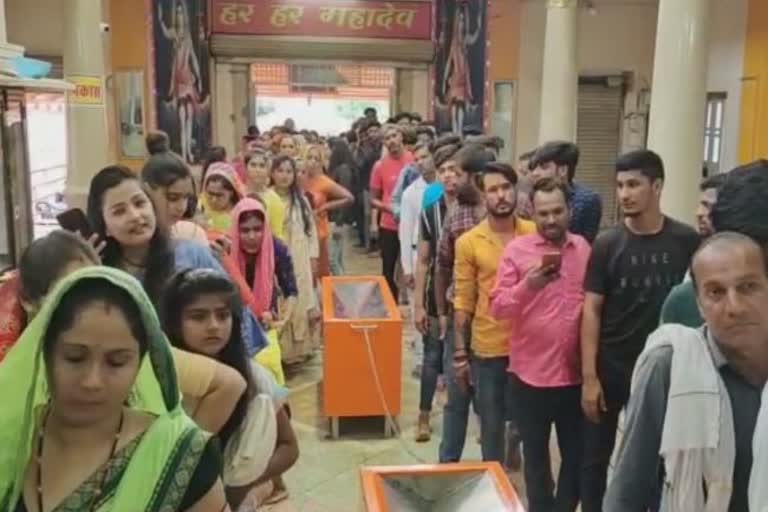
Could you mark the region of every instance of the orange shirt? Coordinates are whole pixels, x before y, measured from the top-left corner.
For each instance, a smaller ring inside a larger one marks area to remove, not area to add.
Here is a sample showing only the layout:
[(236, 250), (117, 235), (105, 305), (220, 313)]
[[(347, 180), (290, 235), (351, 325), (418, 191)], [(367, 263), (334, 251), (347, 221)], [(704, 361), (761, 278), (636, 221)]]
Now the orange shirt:
[[(316, 209), (329, 202), (331, 190), (335, 187), (335, 183), (332, 179), (325, 175), (319, 175), (315, 177), (307, 177), (306, 185), (308, 190), (312, 195), (315, 203), (314, 206)], [(327, 211), (316, 216), (317, 231), (319, 239), (325, 239), (329, 237), (330, 233), (330, 225)]]

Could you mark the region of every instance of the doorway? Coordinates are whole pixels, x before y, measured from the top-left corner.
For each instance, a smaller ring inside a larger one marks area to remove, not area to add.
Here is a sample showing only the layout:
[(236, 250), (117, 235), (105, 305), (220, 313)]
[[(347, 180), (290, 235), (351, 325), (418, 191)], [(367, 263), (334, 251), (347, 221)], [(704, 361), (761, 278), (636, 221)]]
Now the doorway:
[(15, 88), (1, 88), (0, 93), (0, 188), (0, 270), (9, 266), (17, 265), (22, 252), (32, 239), (32, 216), (30, 206), (30, 180), (28, 156), (27, 129), (28, 123), (25, 90)]
[(63, 92), (45, 92), (31, 91), (26, 93), (27, 111), (27, 132), (29, 148), (30, 197), (34, 222), (33, 229), (33, 238), (40, 238), (59, 227), (56, 216), (67, 209), (64, 199), (65, 186), (67, 173), (67, 143), (66, 98)]

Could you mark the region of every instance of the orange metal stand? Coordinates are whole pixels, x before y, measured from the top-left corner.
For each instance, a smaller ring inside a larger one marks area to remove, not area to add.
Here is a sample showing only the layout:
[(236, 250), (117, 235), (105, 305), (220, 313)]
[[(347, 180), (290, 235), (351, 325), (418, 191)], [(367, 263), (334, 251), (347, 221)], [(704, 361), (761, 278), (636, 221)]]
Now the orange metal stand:
[[(374, 376), (366, 340), (366, 332), (370, 342), (376, 371), (378, 375), (388, 412), (395, 419), (401, 412), (402, 321), (399, 310), (382, 276), (336, 276), (324, 278), (322, 285), (324, 337), (323, 411), (331, 423), (331, 437), (338, 438), (338, 419), (342, 417), (383, 416), (386, 412)], [(336, 286), (352, 285), (367, 283), (374, 293), (381, 293), (380, 301), (386, 309), (386, 314), (379, 318), (358, 317), (353, 313), (345, 318), (337, 318), (334, 303), (334, 290)], [(390, 434), (388, 425), (385, 429), (385, 436)]]

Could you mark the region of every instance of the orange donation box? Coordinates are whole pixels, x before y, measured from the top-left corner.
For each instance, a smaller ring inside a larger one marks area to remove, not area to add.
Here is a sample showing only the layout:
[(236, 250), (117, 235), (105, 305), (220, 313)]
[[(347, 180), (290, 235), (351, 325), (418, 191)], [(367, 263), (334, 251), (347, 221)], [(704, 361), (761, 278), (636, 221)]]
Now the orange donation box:
[[(390, 415), (393, 419), (401, 413), (402, 320), (400, 312), (384, 278), (380, 276), (336, 276), (324, 278), (322, 288), (324, 335), (323, 411), (331, 423), (331, 437), (338, 437), (338, 420), (342, 417), (383, 416)], [(385, 434), (389, 433), (390, 422), (385, 419)]]
[(406, 511), (461, 512), (525, 512), (522, 504), (503, 470), (498, 462), (483, 462), (479, 463), (466, 463), (431, 465), (364, 467), (361, 470), (363, 494), (367, 512), (402, 512)]

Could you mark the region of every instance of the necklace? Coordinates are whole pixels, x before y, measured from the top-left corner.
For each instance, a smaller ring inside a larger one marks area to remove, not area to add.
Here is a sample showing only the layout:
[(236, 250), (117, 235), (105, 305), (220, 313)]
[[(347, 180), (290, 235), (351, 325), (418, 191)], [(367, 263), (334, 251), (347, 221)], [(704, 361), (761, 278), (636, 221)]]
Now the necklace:
[[(50, 408), (46, 413), (38, 433), (37, 454), (36, 490), (37, 498), (38, 511), (43, 512), (43, 494), (42, 461), (46, 425), (50, 411)], [(107, 463), (113, 459), (121, 436), (125, 417), (124, 411), (121, 411), (120, 420), (111, 448)], [(89, 510), (94, 511), (104, 485), (109, 475), (109, 467), (106, 467), (104, 473), (94, 494), (94, 498), (90, 505)]]

